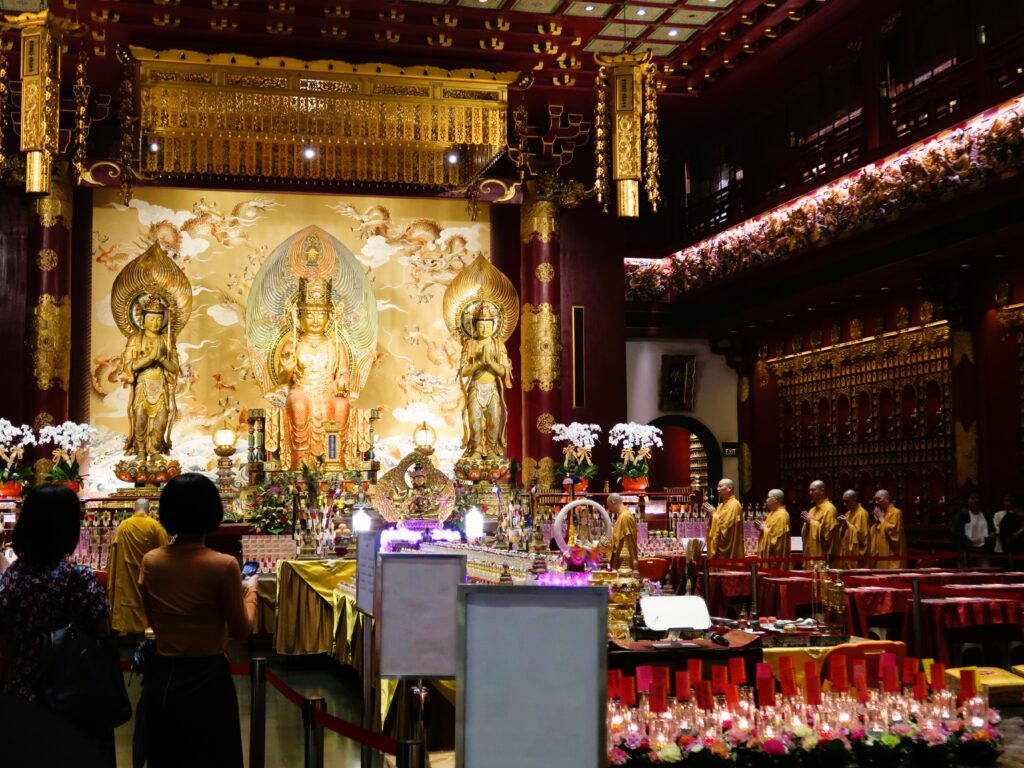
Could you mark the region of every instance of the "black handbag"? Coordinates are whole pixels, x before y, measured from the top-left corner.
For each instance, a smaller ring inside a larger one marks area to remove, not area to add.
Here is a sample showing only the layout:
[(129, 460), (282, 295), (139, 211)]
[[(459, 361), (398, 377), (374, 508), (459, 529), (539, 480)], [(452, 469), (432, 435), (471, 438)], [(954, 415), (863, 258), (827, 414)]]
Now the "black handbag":
[(40, 702), (52, 711), (81, 726), (100, 728), (113, 728), (131, 720), (132, 709), (121, 670), (118, 652), (112, 638), (99, 636), (74, 623), (66, 627), (44, 634), (40, 694)]

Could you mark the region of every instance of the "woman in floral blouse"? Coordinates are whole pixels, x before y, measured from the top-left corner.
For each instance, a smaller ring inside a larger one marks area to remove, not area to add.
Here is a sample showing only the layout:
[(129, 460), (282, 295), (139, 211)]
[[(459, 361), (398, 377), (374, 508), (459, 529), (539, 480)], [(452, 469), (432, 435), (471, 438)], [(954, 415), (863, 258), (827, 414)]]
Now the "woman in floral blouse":
[[(80, 503), (74, 492), (64, 486), (48, 485), (36, 488), (27, 495), (12, 536), (12, 546), (18, 558), (0, 577), (0, 692), (34, 702), (39, 699), (42, 673), (41, 658), (44, 634), (73, 623), (90, 627), (98, 634), (109, 634), (109, 606), (103, 589), (91, 569), (69, 563), (67, 558), (76, 549), (80, 532)], [(89, 733), (90, 738), (108, 752), (113, 763), (113, 731), (101, 733)]]

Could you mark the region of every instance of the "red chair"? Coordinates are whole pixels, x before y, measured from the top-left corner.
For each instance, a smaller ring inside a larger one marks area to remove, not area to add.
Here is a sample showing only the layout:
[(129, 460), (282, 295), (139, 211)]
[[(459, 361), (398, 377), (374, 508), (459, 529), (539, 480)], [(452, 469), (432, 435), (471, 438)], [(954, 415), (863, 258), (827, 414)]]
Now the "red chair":
[(669, 566), (669, 561), (664, 558), (643, 558), (638, 561), (638, 571), (643, 578), (655, 582), (661, 583), (668, 572)]
[(905, 643), (896, 641), (869, 641), (865, 642), (841, 644), (833, 647), (825, 654), (821, 661), (820, 670), (821, 678), (823, 683), (830, 678), (831, 658), (838, 656), (845, 658), (848, 672), (848, 679), (852, 680), (852, 664), (854, 660), (862, 659), (866, 661), (867, 684), (869, 688), (877, 687), (879, 683), (879, 668), (882, 653), (893, 653), (896, 657), (896, 667), (902, 677), (903, 663), (908, 651)]

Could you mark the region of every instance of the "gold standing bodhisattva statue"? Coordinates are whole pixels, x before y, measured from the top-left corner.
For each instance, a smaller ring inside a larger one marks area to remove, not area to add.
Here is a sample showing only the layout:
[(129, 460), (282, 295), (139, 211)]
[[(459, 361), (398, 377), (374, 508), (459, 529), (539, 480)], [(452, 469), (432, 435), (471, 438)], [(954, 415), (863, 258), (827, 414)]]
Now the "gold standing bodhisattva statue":
[(347, 436), (350, 410), (348, 356), (340, 338), (340, 329), (333, 322), (332, 280), (301, 278), (293, 318), (293, 334), (282, 343), (278, 379), (289, 387), (285, 405), (285, 437), (290, 450), (290, 464), (292, 469), (311, 464), (324, 443), (325, 421), (338, 422), (340, 436)]
[(129, 459), (119, 462), (114, 472), (120, 480), (140, 484), (163, 483), (181, 471), (178, 463), (168, 457), (172, 449), (171, 432), (177, 416), (176, 394), (179, 365), (176, 341), (191, 314), (192, 296), (191, 285), (178, 265), (156, 244), (152, 244), (144, 253), (127, 264), (116, 277), (111, 292), (111, 311), (116, 324), (126, 339), (121, 366), (129, 389), (128, 410), (128, 430), (124, 450)]
[(457, 478), (474, 482), (508, 482), (509, 467), (506, 448), (507, 412), (505, 390), (511, 386), (511, 365), (505, 344), (517, 325), (519, 307), (518, 298), (510, 280), (481, 255), (455, 277), (443, 296), (443, 314), (449, 331), (462, 343), (458, 374), (465, 398), (463, 454), (454, 467)]

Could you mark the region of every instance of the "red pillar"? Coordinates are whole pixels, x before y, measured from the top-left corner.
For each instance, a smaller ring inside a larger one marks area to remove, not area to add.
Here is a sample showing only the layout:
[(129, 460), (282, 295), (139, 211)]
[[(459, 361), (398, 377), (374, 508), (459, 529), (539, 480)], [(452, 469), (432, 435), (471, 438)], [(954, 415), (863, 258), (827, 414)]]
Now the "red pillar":
[(28, 258), (26, 288), (26, 330), (29, 360), (25, 369), (24, 412), (35, 428), (61, 423), (68, 418), (71, 341), (71, 240), (72, 210), (70, 182), (66, 170), (52, 183), (50, 193), (33, 201), (28, 231)]
[(522, 312), (520, 327), (523, 461), (524, 481), (528, 485), (536, 474), (543, 489), (555, 487), (555, 456), (557, 450), (550, 437), (551, 425), (561, 420), (560, 252), (558, 226), (558, 207), (555, 201), (539, 199), (531, 182), (526, 188), (521, 212), (520, 231), (522, 254), (520, 273)]

